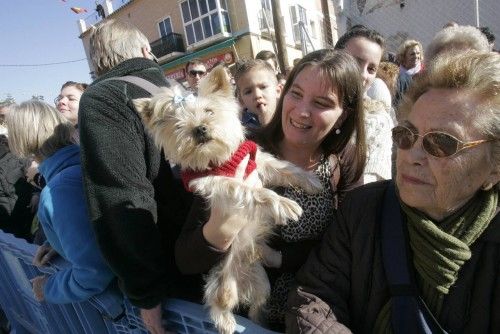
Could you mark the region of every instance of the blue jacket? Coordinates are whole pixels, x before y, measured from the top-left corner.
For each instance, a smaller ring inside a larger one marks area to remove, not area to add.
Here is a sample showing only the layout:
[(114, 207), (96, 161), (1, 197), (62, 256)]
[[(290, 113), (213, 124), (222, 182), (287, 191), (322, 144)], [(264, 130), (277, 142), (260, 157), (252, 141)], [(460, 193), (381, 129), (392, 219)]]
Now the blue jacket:
[(39, 171), (44, 177), (47, 183), (41, 193), (38, 211), (38, 218), (42, 225), (48, 241), (54, 250), (70, 263), (72, 266), (49, 277), (44, 288), (45, 300), (52, 303), (69, 303), (82, 301), (102, 292), (108, 287), (114, 276), (100, 253), (89, 219), (84, 194), (80, 161), (80, 150), (78, 145), (71, 145), (59, 150), (40, 164)]

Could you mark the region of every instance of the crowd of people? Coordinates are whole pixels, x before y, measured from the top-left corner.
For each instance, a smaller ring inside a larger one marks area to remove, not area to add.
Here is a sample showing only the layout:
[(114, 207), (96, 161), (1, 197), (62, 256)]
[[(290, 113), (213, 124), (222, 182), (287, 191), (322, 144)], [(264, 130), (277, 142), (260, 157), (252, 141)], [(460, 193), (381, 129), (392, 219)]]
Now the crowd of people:
[[(293, 68), (280, 71), (274, 52), (263, 50), (253, 59), (241, 60), (226, 70), (234, 85), (234, 94), (241, 107), (241, 121), (248, 137), (268, 152), (317, 175), (324, 188), (314, 196), (297, 187), (281, 187), (273, 190), (298, 203), (304, 211), (299, 220), (276, 226), (274, 236), (259, 250), (272, 288), (261, 325), (280, 332), (301, 333), (404, 333), (417, 330), (423, 333), (500, 333), (500, 220), (498, 198), (500, 187), (500, 55), (493, 50), (494, 37), (489, 30), (450, 23), (437, 33), (426, 49), (417, 39), (402, 42), (394, 57), (390, 57), (382, 34), (363, 26), (354, 26), (339, 38), (334, 48), (313, 51), (294, 63)], [(98, 79), (89, 84), (66, 81), (53, 106), (38, 100), (0, 106), (0, 229), (40, 245), (33, 264), (43, 266), (55, 256), (62, 256), (72, 266), (51, 276), (38, 276), (32, 281), (35, 299), (53, 303), (79, 302), (110, 289), (119, 289), (140, 312), (145, 325), (153, 333), (164, 333), (161, 318), (161, 301), (170, 296), (203, 303), (204, 275), (225, 257), (242, 226), (231, 217), (220, 217), (216, 206), (209, 210), (202, 198), (185, 190), (176, 168), (156, 145), (133, 106), (132, 100), (149, 96), (159, 86), (175, 87), (183, 94), (196, 96), (199, 84), (210, 70), (201, 59), (190, 59), (185, 66), (186, 84), (165, 78), (152, 53), (147, 38), (133, 25), (110, 19), (91, 30), (90, 57)]]

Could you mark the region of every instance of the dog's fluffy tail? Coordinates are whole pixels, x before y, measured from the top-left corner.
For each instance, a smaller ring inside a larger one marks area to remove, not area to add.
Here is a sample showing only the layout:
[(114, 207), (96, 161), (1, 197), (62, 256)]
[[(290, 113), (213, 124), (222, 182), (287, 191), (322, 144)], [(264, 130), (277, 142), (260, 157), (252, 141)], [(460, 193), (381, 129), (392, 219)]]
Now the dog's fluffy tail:
[(234, 316), (232, 312), (224, 309), (219, 308), (216, 306), (210, 308), (210, 314), (211, 318), (214, 322), (215, 326), (219, 332), (219, 333), (224, 334), (233, 334), (235, 330), (236, 326), (236, 322)]
[(209, 275), (205, 288), (205, 302), (210, 310), (210, 316), (219, 332), (223, 334), (233, 334), (236, 326), (236, 321), (231, 311), (238, 305), (238, 288), (236, 280), (230, 275), (224, 275), (216, 277), (220, 269), (215, 267)]

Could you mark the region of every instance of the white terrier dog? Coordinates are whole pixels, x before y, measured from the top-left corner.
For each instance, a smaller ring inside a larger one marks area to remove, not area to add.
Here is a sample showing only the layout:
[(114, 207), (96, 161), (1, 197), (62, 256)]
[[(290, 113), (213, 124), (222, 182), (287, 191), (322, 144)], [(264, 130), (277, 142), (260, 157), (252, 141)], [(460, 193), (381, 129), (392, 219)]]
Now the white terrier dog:
[[(222, 66), (213, 70), (200, 82), (198, 96), (183, 97), (178, 91), (166, 88), (161, 93), (148, 98), (134, 100), (135, 106), (158, 146), (163, 148), (168, 159), (181, 167), (184, 183), (189, 189), (205, 198), (211, 207), (217, 207), (223, 218), (232, 217), (245, 222), (233, 241), (224, 260), (212, 268), (206, 280), (204, 302), (210, 307), (210, 314), (218, 330), (225, 334), (233, 334), (236, 322), (231, 311), (240, 304), (249, 306), (249, 317), (259, 323), (260, 311), (270, 293), (269, 281), (261, 262), (260, 244), (264, 244), (272, 232), (273, 224), (286, 224), (287, 219), (298, 220), (303, 211), (295, 201), (280, 196), (275, 192), (261, 186), (297, 186), (310, 193), (318, 193), (322, 187), (315, 175), (305, 171), (288, 162), (282, 161), (262, 151), (252, 141), (246, 141), (244, 131), (239, 118), (239, 108), (226, 73)], [(244, 176), (257, 172), (262, 182), (253, 187), (234, 177), (236, 167), (248, 159)]]

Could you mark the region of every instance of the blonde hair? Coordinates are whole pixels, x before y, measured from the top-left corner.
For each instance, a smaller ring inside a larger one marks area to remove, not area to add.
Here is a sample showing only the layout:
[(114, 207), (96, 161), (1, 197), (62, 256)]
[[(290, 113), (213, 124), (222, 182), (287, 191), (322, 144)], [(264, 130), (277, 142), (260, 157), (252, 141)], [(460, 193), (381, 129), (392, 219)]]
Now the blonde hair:
[(73, 144), (72, 135), (75, 129), (55, 108), (42, 101), (34, 100), (30, 100), (13, 107), (11, 111), (7, 116), (6, 122), (9, 133), (9, 145), (13, 153), (18, 156), (24, 158), (30, 158), (34, 156), (38, 161), (42, 161), (54, 154), (58, 150), (66, 146)]
[(411, 39), (407, 40), (405, 40), (399, 47), (396, 56), (396, 60), (399, 65), (403, 65), (404, 66), (406, 55), (407, 50), (415, 46), (418, 46), (421, 54), (421, 61), (423, 62), (424, 58), (424, 54), (422, 45), (419, 41)]
[(487, 40), (480, 30), (472, 26), (452, 26), (443, 29), (438, 32), (428, 46), (426, 51), (427, 59), (426, 63), (430, 62), (440, 54), (448, 50), (459, 49), (466, 51), (467, 50), (472, 50), (488, 52), (489, 50), (489, 45)]
[(452, 89), (466, 89), (481, 100), (477, 109), (471, 111), (475, 116), (471, 126), (477, 129), (486, 138), (492, 140), (492, 160), (500, 172), (500, 54), (489, 52), (468, 51), (460, 54), (446, 54), (437, 58), (426, 70), (423, 75), (416, 79), (406, 95), (400, 108), (401, 115), (406, 118), (414, 104), (423, 94), (433, 88)]
[(99, 76), (105, 73), (124, 61), (132, 58), (143, 57), (142, 48), (146, 47), (149, 51), (150, 46), (147, 38), (140, 30), (128, 22), (124, 22), (113, 19), (109, 19), (96, 27), (91, 28), (90, 43), (90, 56), (96, 75)]

